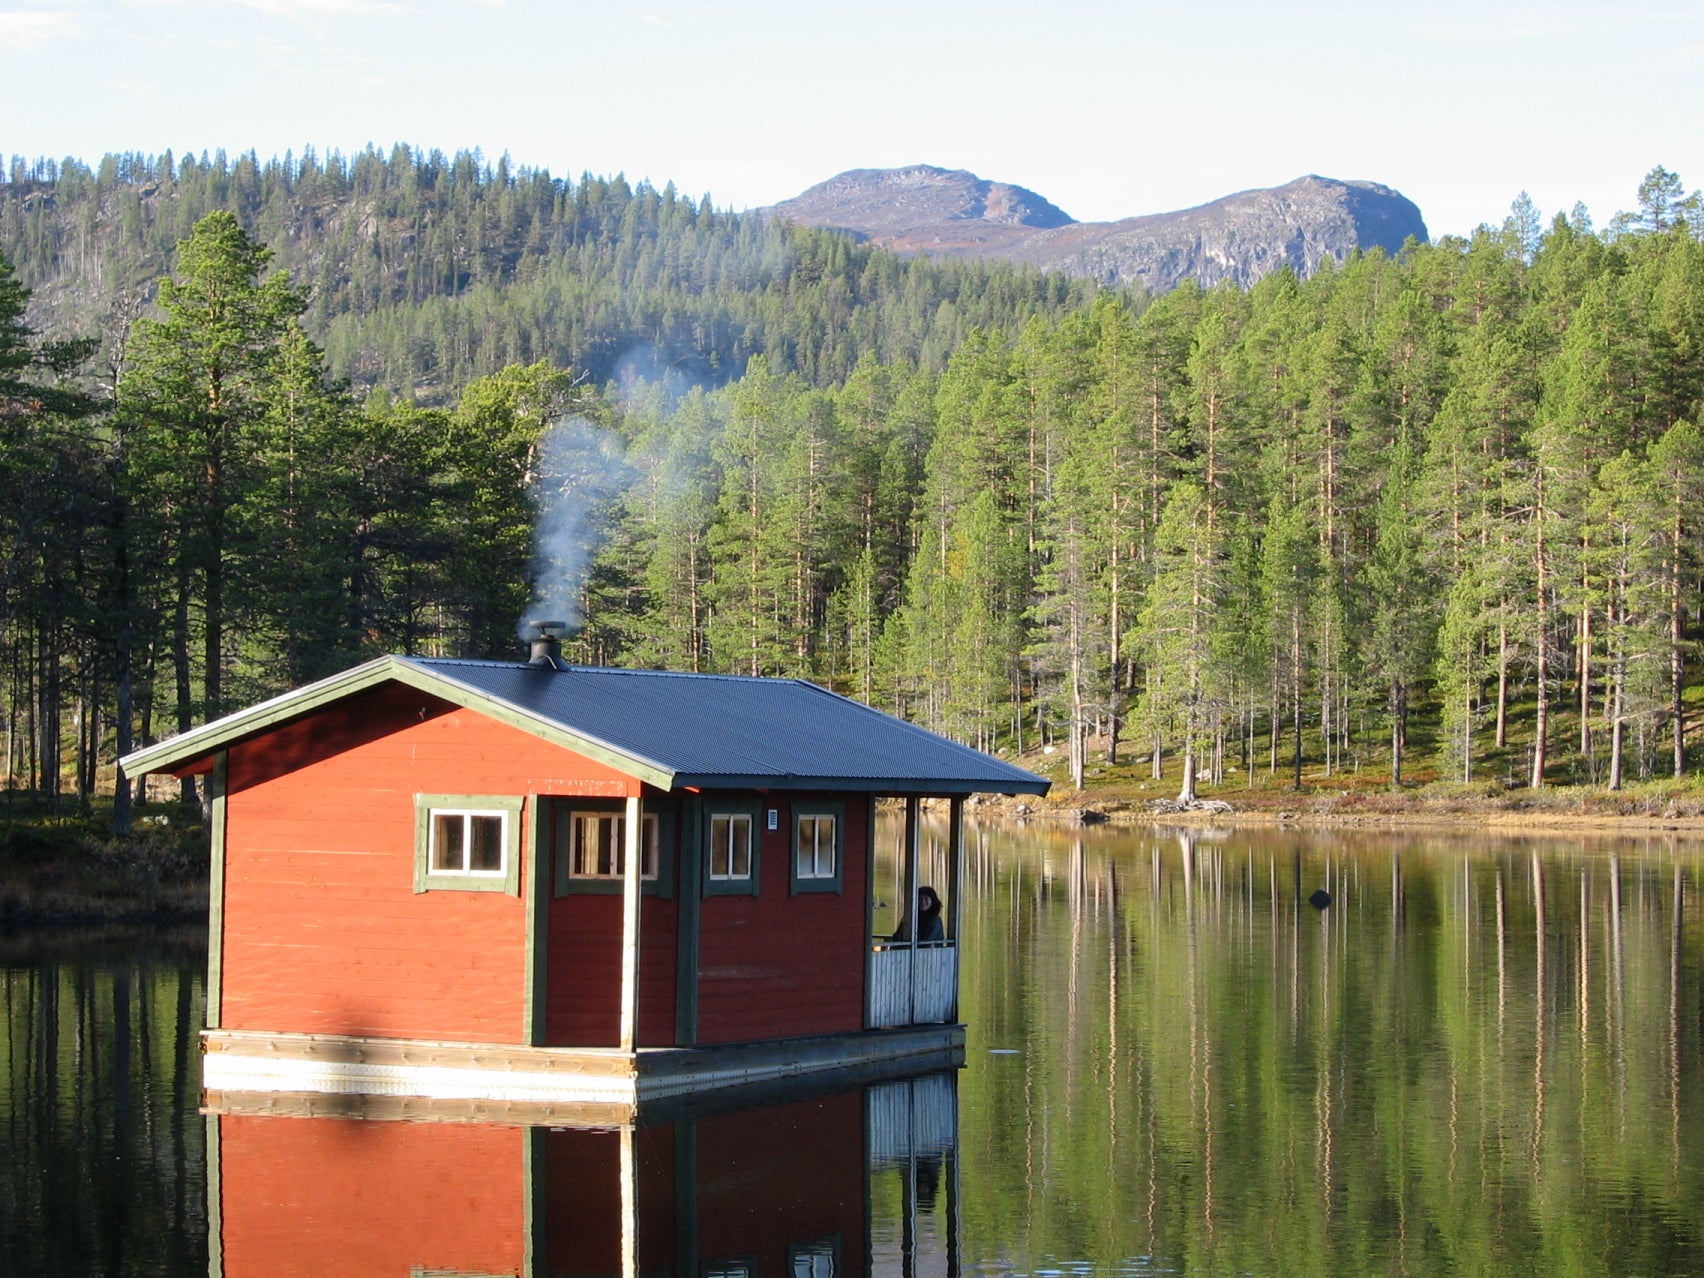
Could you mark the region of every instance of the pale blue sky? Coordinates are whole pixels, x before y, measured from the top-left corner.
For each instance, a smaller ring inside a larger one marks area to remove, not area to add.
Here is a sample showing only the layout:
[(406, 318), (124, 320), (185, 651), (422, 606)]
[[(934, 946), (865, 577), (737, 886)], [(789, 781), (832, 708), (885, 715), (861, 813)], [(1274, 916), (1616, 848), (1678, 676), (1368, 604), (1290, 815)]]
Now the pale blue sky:
[(1582, 200), (1600, 223), (1631, 204), (1641, 176), (1659, 163), (1704, 186), (1704, 2), (1635, 5), (1447, 0), (1428, 8), (1342, 1), (1149, 3), (868, 0), (861, 4), (574, 0), (0, 0), (0, 154), (96, 157), (108, 151), (356, 149), (400, 141), (447, 151), (476, 147), (563, 175), (626, 172), (737, 208), (772, 203), (845, 169), (929, 162), (1028, 186), (1085, 221), (1173, 209), (1309, 173), (1384, 181), (1416, 201), (1435, 236), (1499, 220), (1525, 188), (1547, 217)]

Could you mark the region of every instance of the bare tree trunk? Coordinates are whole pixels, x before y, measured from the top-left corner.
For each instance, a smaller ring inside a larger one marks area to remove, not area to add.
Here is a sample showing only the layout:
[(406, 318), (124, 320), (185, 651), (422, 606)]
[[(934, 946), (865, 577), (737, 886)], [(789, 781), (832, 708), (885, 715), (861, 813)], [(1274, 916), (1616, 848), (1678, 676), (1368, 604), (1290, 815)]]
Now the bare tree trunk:
[(1402, 784), (1403, 736), (1402, 726), (1405, 713), (1406, 689), (1400, 680), (1393, 680), (1390, 691), (1391, 709), (1391, 761), (1390, 778), (1392, 787), (1398, 787)]
[[(193, 725), (189, 652), (189, 612), (190, 572), (187, 562), (180, 559), (177, 576), (177, 591), (174, 607), (172, 653), (176, 696), (176, 712), (177, 730), (181, 734), (190, 730)], [(186, 775), (181, 781), (181, 798), (184, 803), (193, 804), (197, 799), (195, 779)]]
[[(1508, 628), (1506, 621), (1500, 621), (1498, 629), (1498, 674), (1495, 737), (1495, 745), (1499, 750), (1507, 747), (1508, 678), (1510, 661), (1509, 654)], [(1506, 617), (1506, 599), (1499, 605)]]
[(1536, 526), (1535, 560), (1536, 578), (1536, 715), (1530, 784), (1532, 788), (1541, 788), (1544, 784), (1547, 759), (1547, 736), (1549, 724), (1549, 666), (1550, 658), (1548, 580), (1548, 564), (1545, 537), (1545, 516), (1542, 462), (1538, 476), (1538, 502), (1535, 514)]
[(1668, 573), (1670, 651), (1669, 655), (1673, 776), (1677, 779), (1684, 777), (1686, 764), (1683, 697), (1685, 680), (1684, 642), (1684, 611), (1681, 601), (1681, 563), (1683, 526), (1677, 509), (1671, 528)]
[(1625, 657), (1619, 653), (1615, 660), (1613, 671), (1613, 684), (1610, 696), (1610, 722), (1611, 746), (1608, 788), (1613, 791), (1621, 789), (1623, 781), (1625, 669)]
[[(1579, 733), (1579, 746), (1581, 754), (1590, 759), (1592, 748), (1592, 738), (1590, 714), (1592, 675), (1592, 611), (1589, 603), (1583, 603), (1578, 628), (1579, 653), (1578, 658), (1579, 681), (1578, 692), (1578, 706), (1580, 718)], [(1582, 596), (1584, 596), (1586, 583), (1586, 570), (1582, 567)]]
[(1292, 610), (1291, 658), (1293, 753), (1293, 784), (1295, 789), (1300, 790), (1302, 785), (1302, 692), (1300, 619), (1298, 614)]

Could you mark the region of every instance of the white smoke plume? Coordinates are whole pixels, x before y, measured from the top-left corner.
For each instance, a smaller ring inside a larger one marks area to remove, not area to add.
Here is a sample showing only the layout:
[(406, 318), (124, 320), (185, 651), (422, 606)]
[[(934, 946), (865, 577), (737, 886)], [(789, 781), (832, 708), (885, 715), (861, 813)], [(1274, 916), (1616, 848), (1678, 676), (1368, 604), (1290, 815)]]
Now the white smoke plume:
[(604, 512), (629, 484), (632, 474), (619, 438), (578, 417), (559, 419), (547, 429), (541, 441), (533, 493), (536, 514), (532, 571), (532, 601), (517, 630), (523, 639), (528, 637), (528, 626), (538, 621), (559, 621), (576, 628), (583, 620), (582, 597), (588, 571), (600, 540)]

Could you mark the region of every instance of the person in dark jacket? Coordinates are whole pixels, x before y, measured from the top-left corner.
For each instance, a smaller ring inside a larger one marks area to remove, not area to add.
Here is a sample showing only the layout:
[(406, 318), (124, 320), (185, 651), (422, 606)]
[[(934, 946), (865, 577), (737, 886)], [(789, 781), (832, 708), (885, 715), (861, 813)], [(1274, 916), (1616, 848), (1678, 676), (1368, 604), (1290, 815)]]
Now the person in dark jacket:
[[(940, 942), (945, 941), (944, 928), (941, 920), (942, 902), (931, 886), (921, 886), (918, 892), (919, 943)], [(898, 942), (907, 941), (911, 938), (908, 920), (903, 919), (890, 940)]]

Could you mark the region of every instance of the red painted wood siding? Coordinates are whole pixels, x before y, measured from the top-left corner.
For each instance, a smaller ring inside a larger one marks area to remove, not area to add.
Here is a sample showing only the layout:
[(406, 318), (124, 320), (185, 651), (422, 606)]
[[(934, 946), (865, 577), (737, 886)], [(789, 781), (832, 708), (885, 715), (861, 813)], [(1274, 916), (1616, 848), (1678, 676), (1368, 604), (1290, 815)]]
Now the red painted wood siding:
[(739, 1257), (754, 1257), (756, 1274), (791, 1274), (790, 1248), (837, 1238), (842, 1252), (838, 1273), (856, 1275), (865, 1273), (867, 1177), (863, 1141), (863, 1091), (857, 1089), (757, 1110), (701, 1118), (697, 1125), (698, 1258), (704, 1265)]
[(493, 1274), (521, 1273), (525, 1246), (523, 1128), (454, 1123), (408, 1123), (349, 1119), (224, 1116), (218, 1119), (222, 1273), (252, 1278), (367, 1278), (371, 1275), (403, 1275), (421, 1269)]
[[(553, 900), (550, 907), (546, 995), (546, 1044), (554, 1046), (614, 1046), (618, 1042), (622, 938), (622, 898), (616, 894), (574, 894)], [(641, 902), (639, 1004), (639, 1041), (641, 1046), (672, 1046), (677, 1038), (676, 1002), (678, 949), (678, 909), (675, 901), (647, 895)]]
[(523, 896), (495, 892), (413, 891), (415, 795), (624, 794), (638, 782), (526, 733), (402, 686), (392, 685), (361, 694), (230, 749), (227, 777), (222, 1027), (240, 1029), (519, 1043), (523, 1032), (526, 918)]
[[(622, 1204), (620, 1177), (620, 1131), (549, 1130), (544, 1135), (544, 1246), (547, 1263), (539, 1272), (553, 1274), (621, 1274)], [(639, 1268), (645, 1274), (669, 1274), (675, 1271), (679, 1209), (675, 1170), (675, 1125), (650, 1123), (633, 1131)]]
[[(761, 835), (759, 896), (710, 896), (703, 899), (699, 933), (698, 1039), (704, 1044), (853, 1031), (862, 1029), (866, 936), (866, 898), (869, 851), (868, 799), (863, 796), (798, 796), (798, 801), (844, 798), (845, 815), (843, 884), (841, 893), (792, 893), (790, 883), (792, 848), (791, 804), (787, 796), (764, 795), (757, 825)], [(771, 807), (779, 810), (779, 830), (767, 831), (764, 815)], [(715, 809), (715, 796), (705, 795), (706, 814)]]

